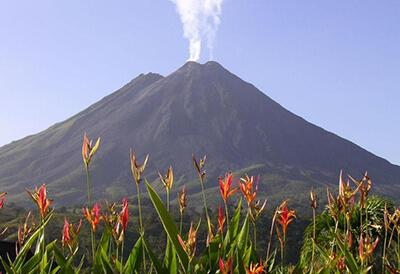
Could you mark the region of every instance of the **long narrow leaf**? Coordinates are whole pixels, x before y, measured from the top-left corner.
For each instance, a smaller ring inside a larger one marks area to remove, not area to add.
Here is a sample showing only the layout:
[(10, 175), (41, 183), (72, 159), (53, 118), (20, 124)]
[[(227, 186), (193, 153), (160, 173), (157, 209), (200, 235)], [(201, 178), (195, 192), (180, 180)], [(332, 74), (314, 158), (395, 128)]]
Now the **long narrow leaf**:
[(188, 268), (189, 259), (186, 253), (183, 248), (180, 244), (177, 237), (178, 235), (178, 230), (173, 220), (164, 206), (163, 203), (158, 195), (152, 187), (146, 180), (146, 186), (151, 200), (157, 212), (167, 234), (176, 251), (183, 269), (186, 272)]

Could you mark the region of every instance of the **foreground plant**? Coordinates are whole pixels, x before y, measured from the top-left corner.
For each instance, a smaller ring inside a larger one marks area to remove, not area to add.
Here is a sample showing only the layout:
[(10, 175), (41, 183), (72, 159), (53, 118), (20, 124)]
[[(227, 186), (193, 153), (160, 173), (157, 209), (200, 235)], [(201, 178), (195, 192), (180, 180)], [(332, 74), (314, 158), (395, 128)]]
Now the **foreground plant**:
[(92, 160), (92, 159), (99, 148), (100, 144), (100, 139), (99, 137), (93, 146), (93, 141), (89, 139), (85, 132), (83, 139), (82, 146), (82, 158), (84, 166), (86, 172), (87, 186), (87, 201), (89, 205), (92, 203), (92, 181), (90, 171), (90, 164)]

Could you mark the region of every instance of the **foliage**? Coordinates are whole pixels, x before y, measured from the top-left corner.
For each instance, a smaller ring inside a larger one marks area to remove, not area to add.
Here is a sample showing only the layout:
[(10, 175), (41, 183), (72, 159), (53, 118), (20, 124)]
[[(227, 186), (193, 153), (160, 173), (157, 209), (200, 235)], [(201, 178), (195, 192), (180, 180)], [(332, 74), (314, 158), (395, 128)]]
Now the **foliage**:
[[(147, 181), (144, 173), (149, 157), (145, 157), (142, 164), (138, 164), (136, 156), (132, 150), (130, 156), (132, 178), (137, 190), (137, 222), (131, 219), (128, 199), (123, 199), (121, 204), (92, 202), (92, 179), (90, 166), (100, 145), (99, 138), (94, 147), (85, 133), (82, 151), (83, 164), (87, 174), (88, 201), (82, 213), (64, 211), (64, 224), (61, 230), (61, 241), (54, 239), (49, 240), (47, 236), (50, 220), (60, 218), (51, 207), (52, 200), (47, 197), (46, 185), (42, 184), (40, 188), (28, 193), (38, 208), (37, 221), (30, 212), (18, 229), (15, 258), (11, 256), (0, 257), (2, 266), (7, 273), (285, 273), (399, 273), (400, 263), (400, 209), (396, 209), (390, 202), (369, 195), (373, 183), (366, 173), (359, 181), (350, 176), (347, 182), (341, 176), (337, 196), (327, 190), (328, 206), (317, 216), (316, 211), (319, 206), (316, 193), (310, 191), (310, 209), (313, 213), (313, 219), (304, 234), (302, 251), (298, 263), (294, 265), (287, 263), (287, 252), (291, 247), (287, 237), (292, 233), (292, 225), (298, 214), (289, 207), (289, 202), (285, 199), (272, 213), (270, 225), (259, 232), (260, 225), (264, 225), (260, 217), (266, 213), (267, 200), (260, 200), (258, 190), (259, 178), (247, 175), (238, 179), (238, 186), (232, 187), (233, 173), (228, 173), (218, 180), (222, 205), (218, 209), (208, 208), (204, 185), (206, 156), (198, 160), (193, 155), (193, 163), (201, 188), (205, 215), (190, 221), (188, 233), (182, 220), (188, 219), (186, 187), (179, 192), (178, 207), (170, 207), (170, 195), (174, 180), (173, 168), (169, 167), (165, 176), (160, 174), (160, 179), (165, 190), (165, 196), (158, 193), (154, 185)], [(142, 208), (146, 201), (141, 198), (141, 183), (146, 187), (148, 197), (163, 227), (164, 233), (156, 235), (145, 225)], [(165, 240), (165, 249), (151, 243), (153, 236)], [(242, 197), (232, 209), (230, 199), (239, 192)], [(129, 231), (129, 223), (137, 223), (137, 233)], [(267, 241), (260, 241), (259, 236), (268, 231)], [(0, 209), (4, 204), (6, 193), (0, 195)], [(135, 241), (131, 248), (127, 249), (126, 239)], [(267, 253), (260, 253), (260, 242)], [(85, 239), (90, 233), (90, 242), (87, 246)], [(174, 215), (178, 213), (180, 218), (178, 223)], [(204, 231), (204, 242), (201, 235)]]

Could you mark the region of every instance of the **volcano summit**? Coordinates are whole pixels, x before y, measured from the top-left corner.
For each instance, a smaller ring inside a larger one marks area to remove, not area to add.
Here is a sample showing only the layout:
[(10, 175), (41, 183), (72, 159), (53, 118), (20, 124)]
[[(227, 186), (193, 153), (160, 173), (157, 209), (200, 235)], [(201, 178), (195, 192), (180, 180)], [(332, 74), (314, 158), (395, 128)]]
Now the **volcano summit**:
[(207, 186), (210, 193), (217, 187), (217, 177), (229, 170), (261, 176), (260, 189), (269, 193), (279, 194), (285, 190), (285, 197), (292, 197), (292, 201), (299, 202), (298, 191), (303, 190), (307, 191), (312, 187), (321, 189), (336, 183), (340, 169), (356, 177), (367, 170), (374, 181), (376, 192), (399, 199), (400, 191), (400, 168), (354, 144), (307, 121), (285, 109), (251, 84), (244, 81), (227, 70), (216, 62), (211, 61), (204, 64), (189, 61), (176, 71), (165, 77), (155, 73), (141, 74), (120, 89), (67, 120), (57, 124), (40, 133), (11, 143), (0, 148), (0, 186), (2, 191), (7, 191), (11, 197), (25, 199), (24, 188), (46, 182), (56, 201), (62, 204), (79, 203), (85, 201), (85, 178), (80, 151), (83, 132), (94, 138), (99, 136), (103, 139), (100, 149), (94, 160), (92, 169), (95, 197), (117, 198), (121, 196), (134, 193), (129, 166), (129, 149), (133, 148), (140, 159), (149, 152), (150, 158), (146, 173), (149, 179), (155, 179), (158, 171), (163, 172), (169, 165), (173, 165), (177, 181), (175, 185), (185, 184), (195, 192), (199, 189), (191, 161), (192, 153), (200, 157), (207, 153)]

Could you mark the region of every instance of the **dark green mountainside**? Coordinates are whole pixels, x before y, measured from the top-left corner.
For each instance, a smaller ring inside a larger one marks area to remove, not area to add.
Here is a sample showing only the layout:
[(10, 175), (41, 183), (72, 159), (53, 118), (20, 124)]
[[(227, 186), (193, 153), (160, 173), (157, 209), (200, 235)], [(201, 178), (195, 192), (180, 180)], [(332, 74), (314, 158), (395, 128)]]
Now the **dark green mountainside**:
[(291, 198), (296, 203), (304, 202), (299, 193), (307, 194), (311, 186), (321, 189), (327, 185), (336, 184), (340, 168), (357, 177), (367, 169), (374, 181), (376, 192), (398, 199), (400, 195), (400, 168), (348, 141), (310, 123), (288, 111), (256, 88), (228, 71), (216, 62), (199, 63), (189, 62), (167, 77), (152, 73), (140, 75), (122, 88), (64, 122), (59, 123), (40, 133), (9, 144), (0, 148), (0, 190), (9, 192), (9, 199), (26, 200), (25, 190), (46, 181), (52, 195), (58, 204), (69, 205), (77, 204), (85, 201), (86, 186), (80, 151), (83, 133), (87, 132), (91, 138), (102, 137), (101, 147), (93, 162), (93, 179), (96, 198), (117, 198), (134, 193), (129, 166), (129, 149), (133, 148), (141, 159), (149, 152), (150, 160), (146, 173), (149, 179), (154, 179), (157, 171), (164, 172), (169, 165), (173, 166), (177, 180), (176, 185), (187, 184), (192, 194), (199, 190), (198, 184), (193, 181), (195, 175), (191, 160), (192, 152), (199, 156), (207, 154), (208, 185), (210, 194), (216, 195), (217, 177), (228, 170), (247, 172), (253, 175), (261, 175), (260, 189), (268, 195), (280, 195)]

